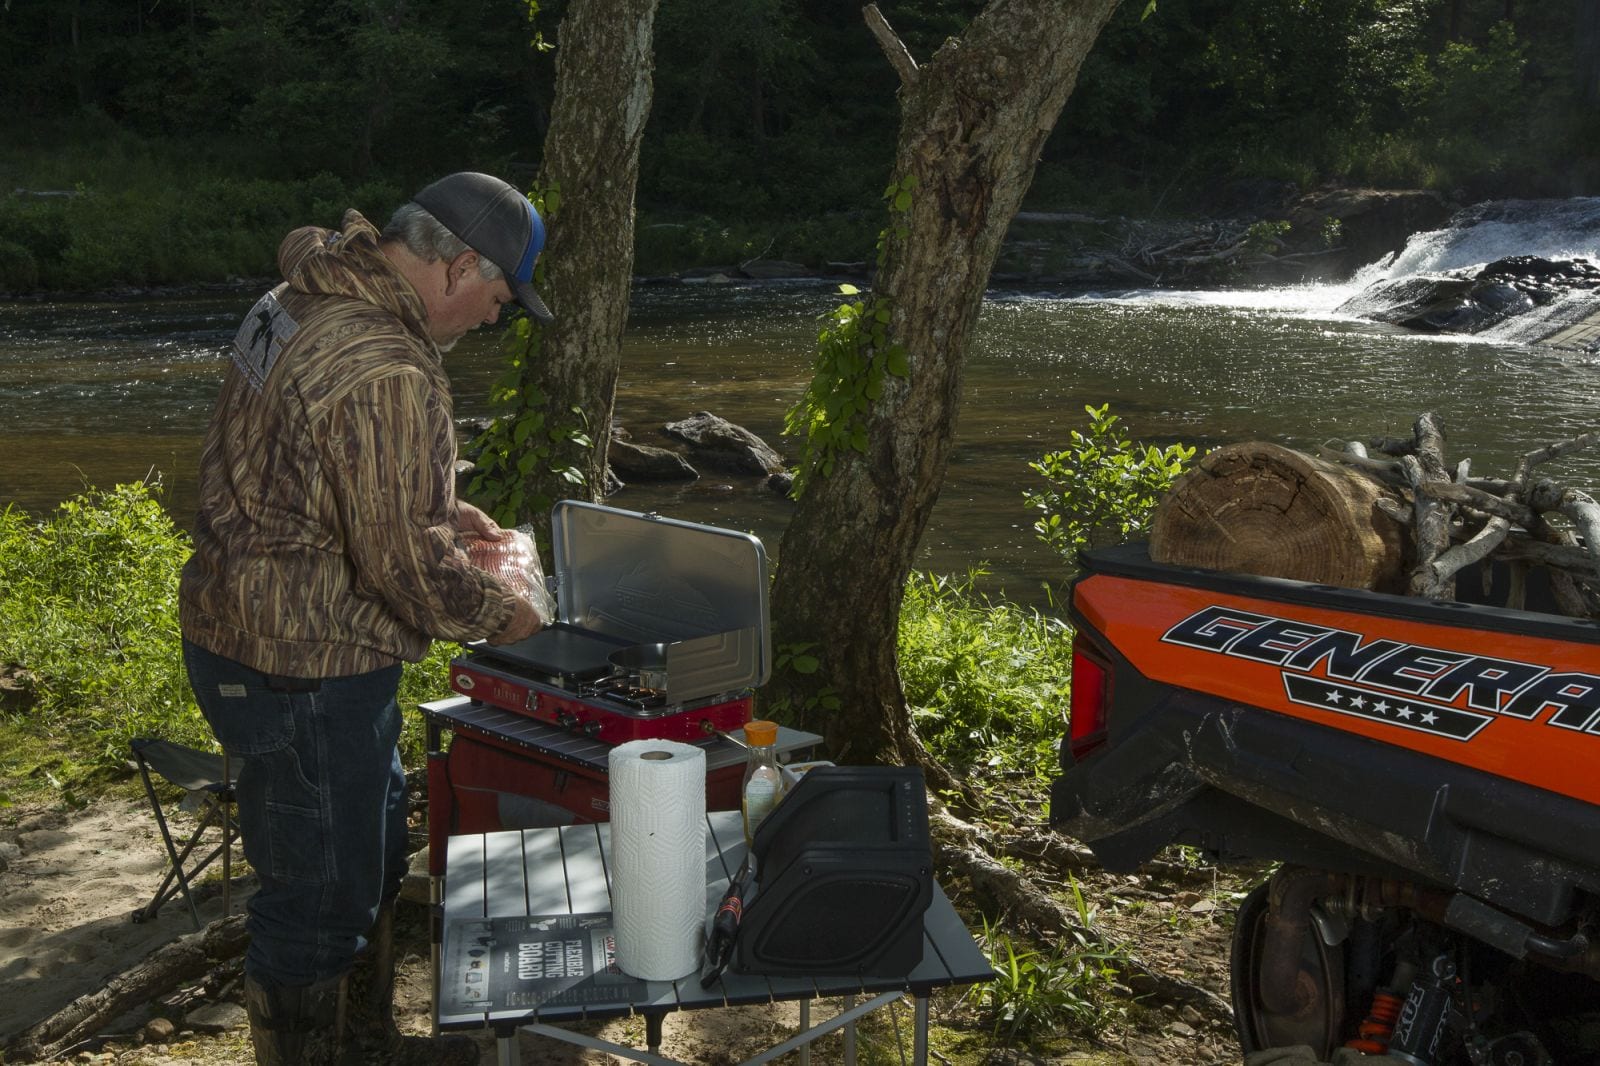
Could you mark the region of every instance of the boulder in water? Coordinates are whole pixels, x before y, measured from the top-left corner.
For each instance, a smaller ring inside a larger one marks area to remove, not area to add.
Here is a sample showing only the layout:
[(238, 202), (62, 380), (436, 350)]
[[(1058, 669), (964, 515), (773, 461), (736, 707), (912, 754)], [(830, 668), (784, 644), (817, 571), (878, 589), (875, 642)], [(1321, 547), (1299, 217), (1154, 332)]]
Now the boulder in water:
[(750, 431), (708, 412), (699, 412), (687, 419), (667, 424), (663, 431), (669, 436), (687, 443), (695, 460), (703, 467), (731, 472), (766, 476), (784, 470), (784, 462), (777, 452)]
[(1439, 274), (1419, 274), (1376, 282), (1338, 308), (1341, 312), (1431, 333), (1479, 333), (1506, 320), (1549, 304), (1574, 292), (1600, 290), (1600, 269), (1585, 259), (1553, 260), (1527, 254), (1498, 259), (1481, 267), (1449, 271)]

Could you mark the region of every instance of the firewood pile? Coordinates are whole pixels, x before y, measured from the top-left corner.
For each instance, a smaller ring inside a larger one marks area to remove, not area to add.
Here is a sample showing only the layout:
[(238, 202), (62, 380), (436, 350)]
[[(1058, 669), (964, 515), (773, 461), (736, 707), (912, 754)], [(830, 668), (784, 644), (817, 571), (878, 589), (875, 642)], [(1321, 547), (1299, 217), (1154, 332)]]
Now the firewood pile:
[(1470, 459), (1447, 459), (1444, 428), (1436, 415), (1427, 412), (1415, 421), (1412, 437), (1326, 442), (1314, 456), (1262, 442), (1230, 445), (1212, 452), (1175, 484), (1152, 522), (1150, 553), (1156, 561), (1448, 600), (1457, 599), (1457, 576), (1477, 563), (1486, 589), (1493, 563), (1504, 563), (1508, 584), (1503, 606), (1527, 609), (1530, 571), (1543, 570), (1556, 610), (1573, 617), (1600, 617), (1600, 553), (1600, 506), (1585, 492), (1540, 475), (1542, 465), (1600, 444), (1600, 431), (1528, 450), (1508, 478), (1473, 475)]

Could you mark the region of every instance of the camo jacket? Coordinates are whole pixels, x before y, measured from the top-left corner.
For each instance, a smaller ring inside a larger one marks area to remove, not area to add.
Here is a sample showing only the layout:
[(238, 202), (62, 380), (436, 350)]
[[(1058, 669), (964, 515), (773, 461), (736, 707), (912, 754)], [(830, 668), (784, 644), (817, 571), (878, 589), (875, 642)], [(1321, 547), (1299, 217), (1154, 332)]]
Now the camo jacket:
[(379, 252), (377, 229), (352, 210), (339, 232), (307, 226), (286, 236), (277, 256), (283, 282), (257, 301), (241, 326), (202, 451), (194, 552), (181, 574), (180, 619), (185, 639), (265, 673), (307, 678), (348, 676), (424, 656), (432, 637), (460, 641), (489, 637), (503, 628), (513, 613), (513, 595), (469, 563), (457, 540), (452, 404), (439, 350), (428, 336), (425, 307), (416, 292)]

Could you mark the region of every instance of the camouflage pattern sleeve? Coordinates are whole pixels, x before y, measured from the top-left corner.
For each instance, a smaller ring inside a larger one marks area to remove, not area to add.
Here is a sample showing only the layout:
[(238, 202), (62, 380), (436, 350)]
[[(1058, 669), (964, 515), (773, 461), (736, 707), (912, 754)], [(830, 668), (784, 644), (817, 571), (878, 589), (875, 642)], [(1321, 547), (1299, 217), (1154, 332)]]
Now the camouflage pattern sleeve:
[(430, 638), (466, 641), (491, 637), (505, 626), (513, 613), (513, 595), (487, 574), (471, 565), (456, 541), (453, 475), (454, 445), (448, 404), (425, 375), (409, 368), (365, 382), (343, 395), (328, 413), (323, 441), (329, 482), (344, 529), (344, 540), (353, 568), (356, 594), (382, 601), (400, 621)]

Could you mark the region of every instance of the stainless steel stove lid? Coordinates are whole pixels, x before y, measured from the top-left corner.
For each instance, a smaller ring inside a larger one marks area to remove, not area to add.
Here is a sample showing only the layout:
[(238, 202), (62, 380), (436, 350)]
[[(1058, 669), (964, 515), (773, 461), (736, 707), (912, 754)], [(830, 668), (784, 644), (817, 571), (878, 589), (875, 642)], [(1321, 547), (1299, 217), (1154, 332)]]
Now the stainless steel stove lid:
[(767, 559), (760, 540), (745, 533), (578, 501), (561, 501), (552, 510), (552, 534), (559, 621), (634, 644), (688, 641), (719, 637), (696, 645), (670, 675), (684, 678), (669, 685), (673, 701), (734, 689), (758, 687), (770, 677), (771, 665)]

